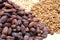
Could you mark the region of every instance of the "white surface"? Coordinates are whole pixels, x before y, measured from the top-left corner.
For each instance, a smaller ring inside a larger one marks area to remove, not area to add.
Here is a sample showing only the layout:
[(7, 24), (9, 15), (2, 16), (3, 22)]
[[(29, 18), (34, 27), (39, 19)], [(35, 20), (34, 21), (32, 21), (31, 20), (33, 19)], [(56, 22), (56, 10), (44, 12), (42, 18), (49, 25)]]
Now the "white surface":
[(25, 11), (30, 11), (33, 5), (37, 3), (38, 2), (40, 1), (38, 0), (12, 0), (12, 2), (13, 2), (25, 9)]
[(60, 34), (56, 34), (56, 33), (53, 35), (48, 34), (47, 38), (43, 39), (46, 40), (60, 40)]

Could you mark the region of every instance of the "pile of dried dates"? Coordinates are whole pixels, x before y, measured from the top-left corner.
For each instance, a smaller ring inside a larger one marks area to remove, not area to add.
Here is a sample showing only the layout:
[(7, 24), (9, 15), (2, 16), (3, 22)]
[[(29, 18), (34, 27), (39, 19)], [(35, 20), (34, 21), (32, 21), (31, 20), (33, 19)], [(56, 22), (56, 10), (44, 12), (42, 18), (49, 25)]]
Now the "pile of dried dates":
[(33, 20), (33, 19), (35, 16), (31, 14), (33, 13), (29, 12), (25, 12), (25, 10), (21, 8), (18, 7), (20, 6), (18, 6), (10, 1), (11, 0), (0, 0), (0, 40), (42, 40), (47, 37), (48, 34), (52, 34), (54, 33), (50, 30), (44, 25), (39, 23), (39, 20), (35, 19), (37, 20)]

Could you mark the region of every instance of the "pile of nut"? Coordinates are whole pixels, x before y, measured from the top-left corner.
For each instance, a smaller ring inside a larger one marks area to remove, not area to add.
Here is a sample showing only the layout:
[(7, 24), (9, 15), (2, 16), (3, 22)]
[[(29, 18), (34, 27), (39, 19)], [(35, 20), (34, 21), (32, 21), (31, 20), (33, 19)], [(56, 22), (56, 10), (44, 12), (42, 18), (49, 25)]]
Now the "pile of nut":
[(33, 19), (35, 16), (31, 14), (33, 13), (29, 12), (25, 12), (25, 10), (21, 8), (18, 7), (20, 6), (18, 6), (10, 1), (11, 0), (0, 0), (0, 40), (44, 40), (42, 39), (47, 37), (47, 34), (53, 34), (53, 31), (52, 31), (45, 26), (46, 25), (40, 24), (39, 25), (39, 20), (35, 19), (37, 20), (33, 20)]
[(34, 5), (31, 11), (33, 12), (33, 13), (37, 18), (38, 19), (40, 20), (40, 23), (44, 24), (49, 27), (49, 29), (53, 30), (55, 32), (60, 33), (60, 0), (41, 0), (41, 1)]

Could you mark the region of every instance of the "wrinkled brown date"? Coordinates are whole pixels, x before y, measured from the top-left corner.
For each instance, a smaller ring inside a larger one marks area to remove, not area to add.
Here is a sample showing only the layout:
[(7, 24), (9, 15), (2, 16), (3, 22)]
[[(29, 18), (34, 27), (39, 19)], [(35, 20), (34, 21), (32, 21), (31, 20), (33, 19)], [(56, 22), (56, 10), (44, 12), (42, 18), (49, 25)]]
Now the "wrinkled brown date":
[(4, 27), (2, 33), (6, 35), (7, 35), (9, 31), (8, 32), (8, 27)]

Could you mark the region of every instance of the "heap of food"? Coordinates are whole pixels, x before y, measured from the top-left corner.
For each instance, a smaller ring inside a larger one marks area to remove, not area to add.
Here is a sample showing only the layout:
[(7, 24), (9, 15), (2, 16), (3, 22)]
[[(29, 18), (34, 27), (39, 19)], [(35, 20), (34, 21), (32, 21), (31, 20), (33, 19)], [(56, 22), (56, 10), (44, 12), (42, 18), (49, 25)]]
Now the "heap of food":
[(32, 10), (31, 10), (34, 14), (36, 17), (36, 18), (40, 20), (40, 23), (44, 24), (50, 28), (48, 29), (50, 29), (58, 33), (60, 33), (60, 0), (42, 0), (38, 3), (34, 5), (36, 6), (33, 6)]
[(49, 29), (44, 25), (39, 23), (39, 20), (35, 19), (34, 21), (33, 19), (35, 16), (31, 14), (33, 13), (29, 12), (25, 12), (25, 10), (21, 8), (18, 7), (20, 6), (18, 6), (10, 1), (11, 0), (0, 0), (0, 40), (42, 40), (47, 37), (47, 34), (54, 34), (52, 33), (54, 32)]

